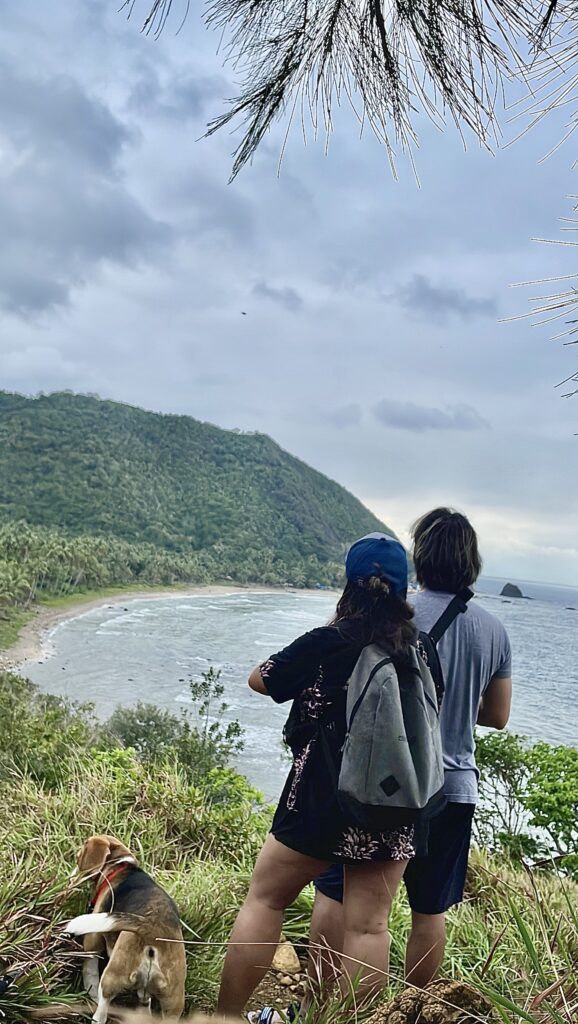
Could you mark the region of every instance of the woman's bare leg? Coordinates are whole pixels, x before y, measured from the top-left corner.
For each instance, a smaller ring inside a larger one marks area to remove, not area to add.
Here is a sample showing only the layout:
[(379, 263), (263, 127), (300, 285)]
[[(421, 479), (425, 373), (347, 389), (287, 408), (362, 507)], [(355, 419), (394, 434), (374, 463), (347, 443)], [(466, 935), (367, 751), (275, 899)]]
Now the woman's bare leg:
[(387, 861), (345, 866), (343, 968), (342, 987), (344, 994), (351, 990), (351, 982), (357, 978), (356, 998), (361, 999), (382, 989), (387, 982), (389, 966), (389, 944), (388, 921), (391, 905), (406, 868), (408, 861)]
[(290, 849), (269, 835), (259, 855), (253, 873), (247, 897), (238, 915), (229, 943), (221, 980), (217, 1011), (222, 1016), (240, 1016), (250, 996), (269, 968), (282, 930), (283, 912), (307, 884), (327, 867), (327, 862), (308, 857)]
[[(309, 986), (318, 998), (329, 993), (341, 975), (341, 952), (343, 948), (344, 928), (343, 905), (317, 890), (316, 893), (309, 934), (309, 955), (308, 970)], [(310, 1001), (308, 992), (301, 1004), (302, 1008), (306, 1009)]]

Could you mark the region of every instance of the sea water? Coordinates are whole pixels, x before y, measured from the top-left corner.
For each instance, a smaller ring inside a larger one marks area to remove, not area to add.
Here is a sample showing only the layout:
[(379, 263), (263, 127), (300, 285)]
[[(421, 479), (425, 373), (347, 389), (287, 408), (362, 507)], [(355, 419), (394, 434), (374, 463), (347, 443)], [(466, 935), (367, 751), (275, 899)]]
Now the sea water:
[[(278, 796), (289, 767), (280, 732), (289, 709), (249, 690), (246, 680), (252, 668), (302, 633), (329, 620), (336, 606), (334, 593), (262, 592), (252, 590), (223, 595), (148, 597), (91, 610), (60, 624), (52, 633), (41, 662), (25, 664), (25, 673), (44, 691), (94, 703), (99, 717), (105, 718), (118, 706), (147, 701), (177, 713), (189, 703), (188, 679), (196, 679), (211, 666), (220, 670), (228, 708), (221, 720), (239, 720), (245, 732), (245, 746), (238, 758), (238, 767), (271, 800)], [(480, 579), (476, 600), (502, 620), (508, 631), (513, 651), (514, 699), (510, 730), (555, 744), (578, 744), (578, 590), (521, 582), (521, 590), (534, 600), (505, 600), (499, 596), (504, 580)]]

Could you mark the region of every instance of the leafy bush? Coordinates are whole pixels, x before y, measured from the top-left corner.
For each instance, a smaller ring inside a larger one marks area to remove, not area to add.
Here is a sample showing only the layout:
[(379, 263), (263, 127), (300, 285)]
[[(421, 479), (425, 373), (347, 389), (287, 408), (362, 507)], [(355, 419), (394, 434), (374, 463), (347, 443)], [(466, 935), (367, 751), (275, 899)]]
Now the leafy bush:
[(108, 720), (101, 733), (102, 742), (133, 749), (141, 759), (147, 761), (164, 757), (175, 748), (182, 734), (183, 724), (182, 718), (152, 704), (139, 701), (136, 705), (129, 707), (118, 706)]
[(266, 806), (262, 793), (251, 785), (246, 778), (230, 768), (219, 768), (211, 768), (204, 780), (203, 789), (208, 799), (213, 803), (225, 803), (236, 806), (241, 805), (251, 805), (256, 808)]
[(546, 855), (559, 859), (564, 869), (578, 876), (578, 750), (572, 747), (559, 746), (553, 747), (544, 742), (539, 742), (530, 749), (528, 758), (530, 771), (523, 797), (523, 805), (530, 816), (530, 826), (540, 830), (547, 836)]
[(196, 712), (201, 743), (208, 751), (217, 751), (224, 765), (234, 755), (243, 749), (243, 729), (236, 720), (223, 725), (221, 723), (229, 708), (223, 699), (224, 687), (220, 680), (221, 672), (210, 667), (206, 672), (202, 673), (200, 680), (189, 680), (189, 689)]
[(171, 758), (176, 759), (191, 781), (200, 782), (215, 768), (224, 768), (243, 747), (242, 728), (236, 720), (222, 725), (222, 720), (228, 709), (227, 703), (223, 701), (224, 687), (220, 680), (221, 672), (210, 667), (199, 680), (188, 680), (193, 707), (192, 711), (186, 708), (179, 717), (154, 705), (141, 702), (130, 708), (118, 707), (102, 729), (102, 744), (132, 748), (143, 761), (162, 761)]
[(492, 851), (504, 853), (517, 860), (528, 859), (542, 867), (557, 861), (567, 873), (578, 875), (578, 750), (572, 747), (552, 746), (542, 742), (531, 745), (522, 737), (506, 733), (492, 733), (477, 739), (476, 758), (481, 772), (480, 787), (480, 802), (474, 824), (474, 834), (479, 845)]
[(75, 703), (54, 695), (39, 693), (31, 682), (11, 673), (0, 673), (0, 778), (5, 777), (9, 766), (15, 766), (29, 773), (35, 778), (50, 785), (62, 777), (63, 766), (68, 758), (79, 749), (84, 749), (96, 738), (97, 725), (93, 713), (92, 705)]

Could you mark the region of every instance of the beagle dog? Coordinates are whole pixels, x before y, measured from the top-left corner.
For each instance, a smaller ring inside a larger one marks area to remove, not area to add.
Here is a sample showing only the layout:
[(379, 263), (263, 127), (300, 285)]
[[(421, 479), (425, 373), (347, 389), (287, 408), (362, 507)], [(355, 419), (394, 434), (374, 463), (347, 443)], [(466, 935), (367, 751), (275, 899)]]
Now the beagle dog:
[[(186, 972), (185, 949), (178, 911), (171, 898), (139, 866), (135, 857), (122, 842), (110, 835), (96, 835), (89, 839), (77, 853), (77, 865), (74, 874), (93, 881), (93, 894), (90, 904), (91, 912), (75, 918), (65, 926), (64, 933), (82, 937), (86, 956), (83, 965), (83, 982), (90, 997), (97, 1005), (93, 1017), (94, 1024), (106, 1024), (110, 1003), (123, 994), (136, 993), (141, 1004), (158, 1009), (164, 1017), (178, 1018), (183, 1014)], [(104, 959), (108, 961), (100, 977), (99, 962)]]

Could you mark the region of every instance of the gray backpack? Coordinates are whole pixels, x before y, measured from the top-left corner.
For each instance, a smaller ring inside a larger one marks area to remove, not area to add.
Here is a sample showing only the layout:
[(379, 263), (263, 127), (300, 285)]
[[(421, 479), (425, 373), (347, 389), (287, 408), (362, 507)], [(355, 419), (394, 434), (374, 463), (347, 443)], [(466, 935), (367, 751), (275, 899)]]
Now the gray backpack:
[(332, 766), (339, 804), (346, 818), (351, 824), (370, 831), (382, 831), (434, 816), (445, 806), (443, 757), (439, 719), (439, 709), (444, 690), (443, 677), (435, 645), (457, 615), (465, 610), (472, 591), (462, 591), (453, 600), (430, 632), (418, 634), (418, 649), (412, 646), (404, 656), (391, 656), (374, 643), (363, 648), (347, 684), (346, 734), (339, 774)]
[(373, 644), (364, 648), (349, 679), (347, 697), (347, 731), (337, 783), (338, 799), (347, 820), (373, 832), (415, 822), (419, 816), (431, 816), (443, 807), (444, 770), (436, 691), (430, 671), (413, 647), (403, 663), (396, 659), (397, 664), (377, 646)]

